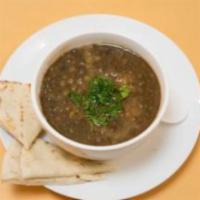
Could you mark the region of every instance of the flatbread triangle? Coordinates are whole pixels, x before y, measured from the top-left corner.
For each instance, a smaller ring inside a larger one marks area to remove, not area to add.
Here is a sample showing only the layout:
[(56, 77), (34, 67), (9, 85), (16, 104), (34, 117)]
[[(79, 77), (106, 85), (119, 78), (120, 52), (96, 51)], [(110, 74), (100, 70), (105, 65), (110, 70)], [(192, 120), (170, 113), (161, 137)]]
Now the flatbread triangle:
[(25, 84), (14, 82), (0, 81), (0, 126), (3, 128), (10, 134), (14, 137), (22, 144), (26, 147), (24, 148), (30, 148), (30, 147), (33, 142), (37, 137), (41, 131), (43, 129), (42, 128), (34, 113), (32, 106), (30, 94), (30, 84)]
[(41, 139), (37, 139), (36, 141), (29, 150), (23, 148), (21, 144), (16, 141), (14, 141), (8, 149), (4, 158), (3, 166), (2, 171), (2, 181), (17, 184), (33, 185), (54, 184), (66, 184), (79, 183), (81, 182), (98, 180), (102, 178), (104, 174), (112, 170), (114, 168), (109, 164), (104, 162), (92, 161), (79, 158), (67, 153), (56, 146)]

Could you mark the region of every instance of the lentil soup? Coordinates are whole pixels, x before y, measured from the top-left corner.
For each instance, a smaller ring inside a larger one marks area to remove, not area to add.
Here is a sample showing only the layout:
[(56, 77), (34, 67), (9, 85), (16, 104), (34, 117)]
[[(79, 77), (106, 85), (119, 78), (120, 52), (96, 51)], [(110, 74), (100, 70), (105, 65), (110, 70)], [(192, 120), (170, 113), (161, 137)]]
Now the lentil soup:
[(161, 96), (159, 81), (156, 75), (150, 66), (143, 58), (128, 50), (120, 47), (109, 45), (91, 44), (72, 49), (60, 56), (48, 69), (43, 79), (40, 93), (40, 97), (42, 110), (48, 122), (61, 134), (71, 139), (81, 143), (92, 145), (110, 145), (120, 143), (135, 137), (145, 130), (153, 121), (159, 109)]

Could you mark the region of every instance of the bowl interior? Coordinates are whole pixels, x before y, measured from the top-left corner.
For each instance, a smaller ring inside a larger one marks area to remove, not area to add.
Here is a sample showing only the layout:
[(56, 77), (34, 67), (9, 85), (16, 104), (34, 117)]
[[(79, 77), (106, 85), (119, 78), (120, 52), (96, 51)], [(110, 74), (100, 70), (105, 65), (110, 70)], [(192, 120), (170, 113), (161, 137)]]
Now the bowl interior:
[(47, 130), (57, 136), (61, 134), (56, 131), (47, 121), (45, 117), (42, 112), (39, 95), (40, 95), (40, 90), (43, 78), (47, 70), (51, 64), (55, 61), (63, 54), (70, 49), (94, 43), (99, 44), (108, 44), (125, 48), (130, 50), (134, 53), (138, 55), (148, 62), (151, 67), (157, 76), (160, 84), (161, 92), (161, 96), (160, 107), (158, 111), (157, 115), (154, 120), (146, 130), (141, 133), (137, 136), (127, 141), (120, 143), (112, 145), (106, 146), (97, 146), (82, 144), (62, 136), (61, 135), (62, 139), (69, 143), (69, 142), (73, 145), (81, 145), (85, 147), (92, 146), (98, 149), (103, 148), (112, 147), (113, 148), (118, 146), (122, 144), (125, 145), (136, 142), (140, 140), (151, 132), (153, 128), (157, 126), (165, 111), (167, 103), (168, 97), (168, 92), (166, 80), (164, 76), (161, 68), (157, 62), (151, 54), (141, 45), (131, 39), (119, 35), (107, 33), (89, 33), (91, 34), (86, 34), (75, 37), (67, 40), (63, 43), (57, 46), (47, 57), (42, 64), (37, 73), (34, 80), (32, 90), (33, 103), (37, 114), (40, 120)]

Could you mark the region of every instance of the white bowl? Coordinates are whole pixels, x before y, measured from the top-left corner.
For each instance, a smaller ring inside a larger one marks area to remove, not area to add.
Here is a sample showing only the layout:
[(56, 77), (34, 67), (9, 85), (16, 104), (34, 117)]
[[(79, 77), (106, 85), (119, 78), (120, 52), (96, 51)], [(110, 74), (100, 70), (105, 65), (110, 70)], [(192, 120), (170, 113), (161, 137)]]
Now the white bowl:
[[(168, 103), (168, 97), (169, 91), (168, 87), (167, 80), (162, 70), (162, 68), (156, 60), (153, 55), (152, 55), (140, 44), (139, 44), (132, 38), (125, 37), (119, 34), (117, 30), (112, 30), (112, 33), (108, 30), (101, 32), (93, 30), (88, 30), (83, 32), (85, 34), (80, 33), (80, 35), (75, 35), (70, 38), (66, 38), (66, 41), (63, 43), (58, 45), (45, 59), (39, 68), (32, 83), (32, 87), (31, 91), (32, 95), (33, 106), (37, 116), (42, 125), (47, 131), (52, 141), (62, 148), (78, 156), (90, 159), (101, 160), (111, 159), (116, 157), (127, 152), (132, 148), (134, 148), (143, 142), (146, 138), (152, 134), (154, 129), (158, 126), (166, 110)], [(66, 137), (61, 134), (50, 125), (43, 114), (40, 103), (40, 99), (39, 97), (42, 80), (45, 73), (51, 64), (61, 55), (68, 50), (72, 48), (92, 43), (105, 43), (124, 47), (130, 49), (138, 54), (148, 62), (158, 77), (161, 89), (161, 101), (159, 110), (154, 120), (149, 127), (137, 136), (127, 141), (117, 144), (106, 146), (100, 146), (88, 145), (77, 142)]]

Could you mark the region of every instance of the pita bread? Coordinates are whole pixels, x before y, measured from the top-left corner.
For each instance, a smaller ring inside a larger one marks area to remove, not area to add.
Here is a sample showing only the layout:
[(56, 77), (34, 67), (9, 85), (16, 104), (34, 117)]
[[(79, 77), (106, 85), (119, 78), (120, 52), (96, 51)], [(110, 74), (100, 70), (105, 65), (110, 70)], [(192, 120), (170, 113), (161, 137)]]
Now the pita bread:
[(1, 81), (0, 84), (0, 123), (3, 128), (4, 128), (13, 136), (27, 148), (29, 148), (33, 142), (39, 134), (42, 128), (37, 119), (33, 111), (31, 102), (30, 91), (30, 85), (28, 84), (21, 84), (21, 83)]
[[(30, 150), (22, 149), (21, 156), (21, 160), (22, 174), (23, 178), (47, 177), (55, 177), (72, 176), (80, 174), (92, 174), (107, 171), (107, 166), (102, 164), (102, 162), (93, 161), (89, 160), (81, 159), (72, 155), (49, 143), (44, 141), (45, 140), (38, 139), (35, 143)], [(41, 165), (42, 162), (42, 167)]]
[(28, 150), (22, 147), (19, 143), (15, 141), (8, 150), (5, 156), (2, 171), (2, 181), (16, 184), (31, 185), (58, 184), (70, 184), (98, 180), (102, 178), (106, 172), (110, 171), (113, 169), (110, 164), (95, 161), (91, 161), (79, 158), (69, 154), (50, 143), (46, 142), (41, 139), (37, 139), (35, 143), (33, 144), (31, 149)]
[(15, 140), (14, 140), (9, 147), (4, 157), (4, 159), (2, 169), (2, 179), (6, 178), (6, 180), (10, 181), (18, 179), (20, 179), (20, 159), (22, 147), (20, 143), (19, 143)]
[(85, 176), (76, 177), (74, 176), (68, 177), (50, 178), (45, 178), (27, 179), (18, 179), (18, 178), (7, 180), (3, 180), (3, 182), (12, 183), (12, 184), (21, 185), (37, 186), (42, 185), (67, 185), (78, 184), (86, 182), (97, 181), (103, 178), (104, 176), (104, 174), (94, 174), (92, 175), (88, 175), (88, 178), (85, 179)]

